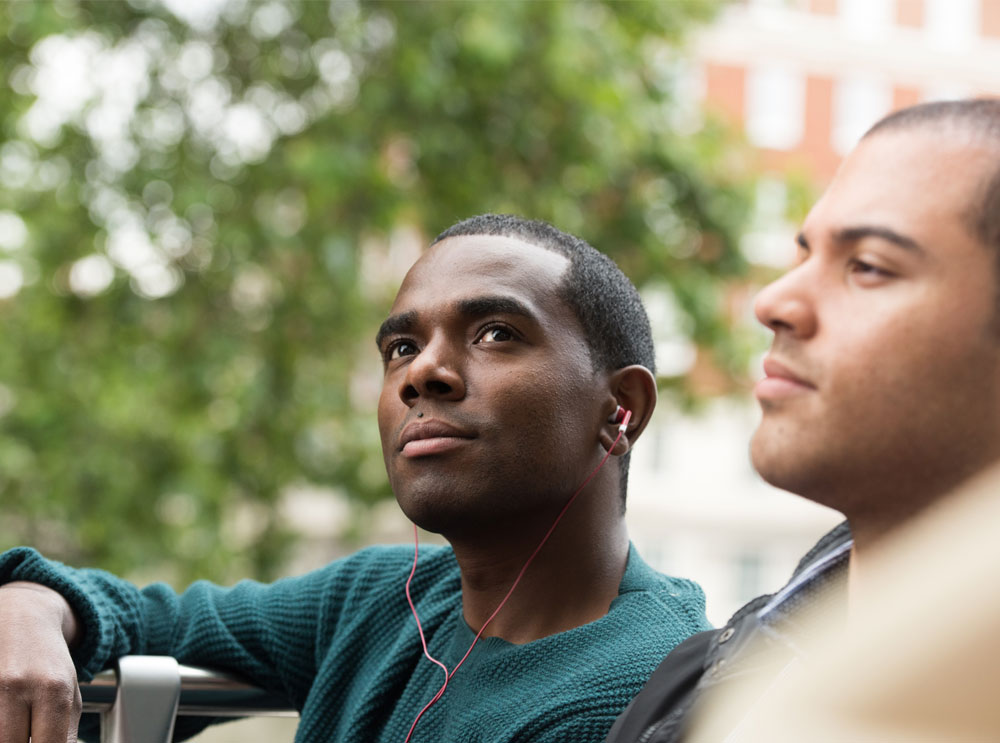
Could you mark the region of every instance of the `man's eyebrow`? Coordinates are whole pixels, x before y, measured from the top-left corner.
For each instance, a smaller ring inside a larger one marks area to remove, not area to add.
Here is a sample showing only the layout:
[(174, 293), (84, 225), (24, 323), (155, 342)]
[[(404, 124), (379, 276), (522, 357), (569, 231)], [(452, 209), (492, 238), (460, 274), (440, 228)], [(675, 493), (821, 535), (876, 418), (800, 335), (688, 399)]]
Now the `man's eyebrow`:
[(386, 337), (395, 334), (408, 332), (416, 323), (418, 316), (415, 311), (409, 311), (389, 316), (381, 325), (376, 335), (375, 340), (377, 347), (381, 348), (383, 342)]
[(926, 251), (914, 240), (887, 227), (867, 225), (853, 226), (834, 231), (833, 236), (834, 241), (840, 243), (850, 243), (859, 241), (866, 238), (872, 237), (889, 242), (908, 251), (921, 254)]
[(489, 295), (460, 300), (458, 304), (458, 310), (463, 316), (478, 317), (493, 314), (519, 315), (532, 320), (536, 319), (535, 313), (529, 307), (519, 300), (509, 296), (499, 295)]

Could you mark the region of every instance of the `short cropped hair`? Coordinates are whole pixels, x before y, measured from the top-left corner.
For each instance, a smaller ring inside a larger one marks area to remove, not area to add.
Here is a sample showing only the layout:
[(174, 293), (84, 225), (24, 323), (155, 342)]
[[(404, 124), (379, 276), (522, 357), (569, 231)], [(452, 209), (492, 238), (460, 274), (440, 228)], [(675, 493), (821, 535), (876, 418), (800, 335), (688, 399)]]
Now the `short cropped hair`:
[[(514, 238), (566, 257), (570, 261), (558, 293), (574, 313), (582, 327), (595, 370), (612, 371), (635, 364), (644, 366), (655, 375), (655, 354), (650, 322), (636, 287), (612, 260), (583, 240), (542, 221), (501, 214), (485, 214), (464, 220), (450, 227), (436, 237), (434, 244), (450, 237), (488, 235)], [(624, 504), (630, 453), (621, 458), (621, 492)]]
[[(862, 139), (868, 138), (877, 133), (920, 128), (930, 128), (948, 135), (963, 133), (995, 146), (1000, 154), (1000, 98), (977, 98), (971, 99), (931, 102), (908, 107), (891, 113), (872, 126)], [(998, 250), (997, 266), (1000, 277), (1000, 155), (993, 162), (992, 167), (981, 186), (981, 194), (976, 203), (972, 204), (968, 215), (971, 232), (985, 245)]]

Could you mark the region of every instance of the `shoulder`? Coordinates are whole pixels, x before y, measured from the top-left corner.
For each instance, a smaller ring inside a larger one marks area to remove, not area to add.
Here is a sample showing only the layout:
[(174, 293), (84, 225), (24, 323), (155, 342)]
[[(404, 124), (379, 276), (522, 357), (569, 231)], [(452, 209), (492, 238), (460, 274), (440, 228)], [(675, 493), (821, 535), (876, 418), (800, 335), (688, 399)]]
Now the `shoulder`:
[(709, 629), (710, 625), (705, 615), (705, 595), (700, 586), (692, 580), (668, 575), (656, 571), (646, 563), (632, 544), (629, 551), (628, 562), (617, 599), (612, 604), (609, 615), (639, 625), (653, 624), (661, 631), (672, 631), (678, 635), (673, 645), (695, 632)]
[[(657, 736), (649, 740), (676, 740), (685, 722), (688, 711), (698, 698), (701, 678), (722, 668), (723, 661), (728, 665), (757, 631), (758, 624), (754, 619), (758, 611), (772, 599), (775, 594), (766, 594), (754, 598), (734, 613), (723, 630), (705, 631), (692, 636), (673, 649), (656, 669), (641, 691), (618, 719), (607, 739), (607, 743), (631, 743), (655, 726)], [(825, 535), (802, 560), (793, 575), (793, 579), (818, 560), (829, 554), (852, 537), (845, 522)]]
[[(671, 649), (692, 633), (671, 627), (671, 621), (636, 623), (634, 614), (619, 613), (620, 622), (609, 615), (597, 621), (525, 646), (519, 652), (530, 653), (530, 657), (521, 657), (517, 675), (517, 689), (511, 692), (512, 709), (531, 709), (531, 718), (520, 722), (515, 740), (550, 741), (603, 741), (617, 718), (640, 691), (647, 680)], [(651, 713), (643, 710), (643, 720)]]
[(448, 546), (420, 545), (414, 572), (414, 549), (412, 545), (380, 545), (365, 548), (347, 557), (332, 562), (313, 573), (331, 597), (341, 597), (338, 601), (377, 601), (383, 593), (402, 594), (403, 588), (413, 570), (411, 587), (415, 596), (425, 597), (442, 593), (450, 595), (461, 589), (460, 571), (452, 549)]
[[(351, 594), (356, 594), (356, 598), (377, 595), (381, 589), (401, 591), (414, 565), (414, 549), (412, 545), (379, 545), (365, 548), (302, 575), (284, 578), (271, 585), (281, 591), (320, 591), (333, 601), (342, 601)], [(420, 546), (417, 567), (412, 584), (425, 588), (442, 583), (460, 585), (458, 568), (451, 547)]]
[[(669, 652), (687, 638), (710, 627), (704, 614), (705, 600), (701, 589), (695, 582), (662, 574), (652, 569), (632, 547), (619, 593), (605, 616), (595, 621), (526, 646), (521, 652), (533, 652), (532, 666), (546, 668), (557, 667), (565, 669), (556, 682), (550, 675), (538, 679), (540, 695), (549, 700), (558, 700), (563, 713), (572, 708), (574, 719), (598, 718), (604, 720), (603, 731), (607, 729)], [(532, 679), (534, 671), (525, 670), (525, 678)]]
[[(412, 545), (377, 545), (364, 548), (350, 555), (331, 562), (315, 571), (311, 574), (330, 577), (348, 577), (377, 579), (381, 577), (395, 579), (401, 574), (408, 574), (414, 563), (414, 549)], [(417, 558), (418, 566), (416, 574), (429, 573), (436, 575), (457, 571), (458, 567), (450, 547), (430, 545), (420, 547)]]

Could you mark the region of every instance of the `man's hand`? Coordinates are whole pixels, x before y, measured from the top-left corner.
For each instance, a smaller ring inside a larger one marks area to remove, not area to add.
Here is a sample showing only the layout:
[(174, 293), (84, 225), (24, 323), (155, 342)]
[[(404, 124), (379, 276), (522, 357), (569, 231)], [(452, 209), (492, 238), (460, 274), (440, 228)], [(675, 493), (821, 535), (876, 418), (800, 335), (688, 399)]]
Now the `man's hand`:
[(0, 587), (0, 743), (47, 743), (75, 742), (82, 704), (75, 669), (68, 649), (78, 641), (78, 626), (70, 606), (60, 594), (46, 587), (33, 583), (15, 582)]

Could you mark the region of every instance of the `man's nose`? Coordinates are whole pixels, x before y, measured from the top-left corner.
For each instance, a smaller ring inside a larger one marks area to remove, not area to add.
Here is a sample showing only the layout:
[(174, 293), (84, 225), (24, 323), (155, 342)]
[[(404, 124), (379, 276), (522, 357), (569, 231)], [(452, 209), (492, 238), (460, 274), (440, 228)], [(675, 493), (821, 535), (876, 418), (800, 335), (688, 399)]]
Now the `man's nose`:
[(813, 278), (808, 269), (809, 263), (798, 266), (764, 288), (755, 299), (754, 306), (755, 315), (760, 322), (777, 334), (784, 333), (799, 338), (808, 338), (817, 331), (817, 318), (814, 301)]
[(399, 390), (400, 398), (407, 404), (412, 406), (420, 398), (435, 398), (449, 400), (457, 400), (463, 398), (466, 390), (458, 351), (446, 338), (434, 338), (407, 365), (407, 371)]

